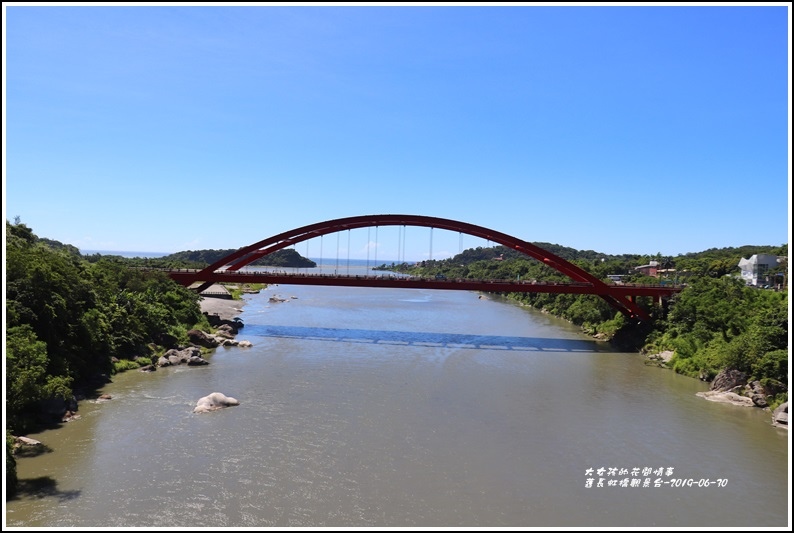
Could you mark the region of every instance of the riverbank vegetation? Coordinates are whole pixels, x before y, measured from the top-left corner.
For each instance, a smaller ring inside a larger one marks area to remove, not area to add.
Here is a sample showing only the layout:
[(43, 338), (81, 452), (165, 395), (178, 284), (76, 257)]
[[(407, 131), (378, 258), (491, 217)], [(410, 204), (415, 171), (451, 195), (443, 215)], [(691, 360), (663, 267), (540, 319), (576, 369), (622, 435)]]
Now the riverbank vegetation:
[[(179, 285), (162, 272), (130, 267), (203, 268), (234, 250), (187, 252), (156, 259), (81, 254), (76, 247), (36, 236), (31, 229), (17, 221), (6, 224), (6, 416), (7, 446), (10, 450), (9, 431), (18, 435), (38, 428), (48, 411), (104, 385), (113, 373), (151, 364), (168, 348), (187, 343), (188, 329), (212, 330), (201, 311), (198, 294)], [(776, 393), (775, 404), (785, 401), (788, 384), (788, 292), (748, 288), (737, 276), (739, 259), (761, 252), (787, 257), (787, 247), (748, 247), (713, 250), (671, 258), (626, 255), (612, 256), (542, 243), (538, 245), (570, 261), (599, 278), (622, 274), (622, 282), (649, 283), (686, 283), (686, 288), (661, 308), (642, 298), (637, 302), (655, 318), (651, 324), (630, 323), (599, 297), (562, 294), (511, 293), (508, 297), (581, 326), (588, 333), (620, 344), (622, 348), (653, 353), (669, 350), (675, 353), (670, 363), (675, 372), (708, 380), (723, 368), (738, 369)], [(481, 279), (534, 279), (540, 281), (567, 281), (566, 277), (542, 263), (504, 247), (470, 249), (450, 259), (378, 267), (418, 276)], [(643, 276), (634, 268), (655, 259), (666, 273), (660, 278)], [(294, 250), (283, 250), (284, 267), (316, 266), (296, 259)], [(6, 476), (7, 495), (15, 468), (12, 455), (7, 453)], [(788, 272), (785, 264), (770, 276)], [(271, 255), (266, 264), (274, 265)]]
[(224, 284), (231, 296), (235, 300), (242, 300), (243, 294), (253, 294), (258, 293), (262, 290), (267, 287), (267, 284), (259, 283), (246, 283), (242, 284)]
[[(609, 276), (619, 275), (622, 283), (683, 285), (684, 289), (660, 307), (648, 298), (638, 298), (638, 302), (653, 318), (651, 323), (632, 323), (598, 296), (540, 293), (510, 293), (505, 296), (521, 303), (565, 319), (581, 327), (587, 333), (612, 342), (620, 349), (653, 354), (668, 351), (675, 353), (668, 365), (676, 372), (709, 382), (722, 370), (737, 370), (747, 375), (750, 381), (759, 381), (775, 399), (769, 404), (772, 408), (787, 400), (788, 376), (788, 292), (786, 288), (787, 263), (769, 271), (770, 279), (783, 280), (781, 291), (747, 286), (739, 276), (738, 261), (758, 253), (788, 257), (788, 247), (750, 246), (709, 250), (672, 257), (628, 255), (612, 256), (590, 251), (580, 251), (546, 243), (535, 244), (567, 260), (605, 282), (611, 283)], [(498, 279), (567, 282), (569, 278), (541, 262), (503, 246), (467, 250), (449, 259), (398, 264), (382, 265), (377, 268), (430, 278), (441, 276), (451, 279)], [(635, 268), (656, 261), (661, 272), (659, 278), (643, 275)]]
[(131, 268), (127, 261), (117, 257), (86, 260), (73, 245), (53, 245), (53, 241), (38, 238), (25, 224), (6, 222), (6, 427), (18, 433), (27, 431), (42, 420), (42, 415), (53, 402), (69, 402), (77, 391), (87, 391), (104, 384), (111, 375), (121, 370), (145, 366), (166, 349), (187, 341), (187, 331), (194, 328), (210, 331), (210, 326), (199, 308), (199, 295), (174, 282), (165, 273)]
[(207, 319), (201, 312), (198, 295), (171, 280), (166, 273), (131, 268), (137, 261), (114, 256), (84, 258), (76, 247), (37, 237), (27, 225), (6, 221), (6, 336), (5, 340), (6, 420), (6, 495), (14, 495), (16, 467), (10, 434), (20, 435), (58, 422), (65, 409), (74, 410), (76, 398), (84, 397), (103, 385), (117, 372), (152, 364), (168, 348), (187, 343), (187, 331), (193, 328), (212, 331)]

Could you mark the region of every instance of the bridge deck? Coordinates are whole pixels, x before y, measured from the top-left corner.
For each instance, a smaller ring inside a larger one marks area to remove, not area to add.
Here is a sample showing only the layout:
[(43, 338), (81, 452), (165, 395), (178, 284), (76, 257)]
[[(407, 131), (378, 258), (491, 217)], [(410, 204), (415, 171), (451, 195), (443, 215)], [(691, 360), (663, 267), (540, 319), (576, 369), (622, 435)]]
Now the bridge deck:
[(669, 297), (683, 289), (679, 286), (638, 285), (634, 284), (596, 286), (585, 282), (553, 283), (528, 280), (488, 280), (423, 278), (388, 275), (373, 276), (326, 274), (291, 274), (264, 272), (238, 271), (217, 271), (210, 273), (199, 274), (200, 270), (168, 270), (169, 277), (186, 286), (196, 282), (218, 282), (344, 286), (352, 287), (417, 288), (495, 292), (523, 292), (609, 295), (627, 297), (645, 296), (654, 297)]

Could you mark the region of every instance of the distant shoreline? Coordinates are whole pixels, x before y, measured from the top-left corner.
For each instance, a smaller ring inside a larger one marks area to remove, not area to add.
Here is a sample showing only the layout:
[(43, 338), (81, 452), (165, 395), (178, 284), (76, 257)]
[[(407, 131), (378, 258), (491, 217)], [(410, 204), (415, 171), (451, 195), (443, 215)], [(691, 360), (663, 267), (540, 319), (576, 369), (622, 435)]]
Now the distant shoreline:
[(105, 255), (119, 256), (127, 258), (133, 258), (137, 257), (144, 258), (155, 258), (164, 257), (171, 254), (170, 253), (160, 252), (127, 251), (90, 250), (84, 250), (80, 249), (80, 253), (83, 255), (92, 255), (96, 254)]

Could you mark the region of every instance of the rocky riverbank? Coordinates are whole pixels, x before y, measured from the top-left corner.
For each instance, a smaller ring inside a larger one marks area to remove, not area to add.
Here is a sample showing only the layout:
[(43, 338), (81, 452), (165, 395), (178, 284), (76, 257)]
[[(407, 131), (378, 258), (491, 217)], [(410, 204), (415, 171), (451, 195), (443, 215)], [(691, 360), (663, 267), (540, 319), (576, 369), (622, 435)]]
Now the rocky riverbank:
[[(204, 297), (200, 301), (201, 311), (207, 316), (210, 326), (216, 330), (214, 334), (195, 329), (187, 332), (188, 338), (192, 346), (186, 349), (198, 351), (202, 348), (214, 349), (219, 346), (234, 346), (249, 347), (253, 345), (248, 341), (237, 341), (235, 338), (240, 329), (245, 326), (238, 316), (241, 312), (244, 301), (225, 298)], [(180, 364), (190, 358), (191, 354), (185, 354), (189, 357), (181, 357), (184, 350), (171, 349), (158, 361), (157, 366), (168, 366), (167, 359), (171, 359), (171, 364)]]
[[(777, 393), (785, 391), (781, 384), (779, 389), (768, 384), (766, 388), (758, 381), (749, 382), (747, 374), (734, 370), (723, 370), (711, 381), (710, 390), (696, 393), (697, 396), (713, 402), (726, 403), (739, 406), (756, 407), (770, 411), (769, 403)], [(772, 425), (774, 426), (788, 429), (788, 406), (786, 401), (772, 411)], [(647, 355), (648, 363), (665, 368), (671, 368), (670, 363), (675, 352), (669, 351)]]

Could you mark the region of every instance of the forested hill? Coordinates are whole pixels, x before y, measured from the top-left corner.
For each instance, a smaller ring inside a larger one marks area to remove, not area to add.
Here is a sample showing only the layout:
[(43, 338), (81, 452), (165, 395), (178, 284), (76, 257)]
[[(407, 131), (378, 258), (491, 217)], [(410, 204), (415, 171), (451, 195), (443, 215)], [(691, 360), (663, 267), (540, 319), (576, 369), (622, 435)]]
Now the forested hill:
[[(465, 250), (448, 261), (458, 264), (467, 264), (478, 261), (498, 258), (507, 259), (526, 259), (526, 256), (522, 253), (505, 246), (498, 245), (491, 247), (480, 247)], [(567, 260), (571, 261), (579, 259), (592, 261), (604, 258), (623, 261), (639, 260), (642, 256), (625, 254), (616, 256), (604, 254), (591, 250), (580, 251), (576, 249), (555, 244), (540, 242), (530, 243)]]
[[(263, 265), (290, 268), (309, 268), (316, 267), (316, 262), (302, 256), (298, 252), (293, 249), (283, 249), (272, 253), (267, 256), (252, 262), (251, 266)], [(185, 261), (211, 264), (218, 260), (235, 252), (237, 249), (227, 249), (223, 250), (205, 249), (207, 250), (185, 251), (179, 252), (160, 258), (167, 261)]]
[[(542, 242), (530, 243), (569, 261), (602, 261), (629, 262), (638, 265), (654, 260), (661, 262), (673, 262), (677, 260), (720, 261), (726, 260), (737, 264), (741, 258), (748, 258), (756, 254), (768, 254), (782, 256), (788, 255), (788, 248), (786, 244), (780, 246), (774, 245), (747, 245), (739, 247), (713, 248), (700, 252), (692, 252), (675, 256), (628, 254), (611, 255), (591, 250), (579, 250), (561, 245)], [(498, 258), (507, 259), (526, 259), (525, 255), (513, 249), (503, 246), (484, 247), (468, 249), (448, 260), (453, 263), (466, 265), (473, 262)]]

